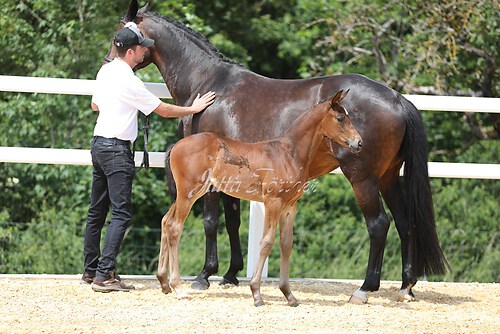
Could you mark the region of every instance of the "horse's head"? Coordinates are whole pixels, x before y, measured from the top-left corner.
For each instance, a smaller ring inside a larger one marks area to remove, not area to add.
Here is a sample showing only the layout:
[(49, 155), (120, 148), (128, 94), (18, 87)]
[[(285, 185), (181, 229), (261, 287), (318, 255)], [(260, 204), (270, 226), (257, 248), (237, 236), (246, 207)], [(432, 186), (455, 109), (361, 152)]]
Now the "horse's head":
[(360, 135), (353, 125), (348, 112), (344, 106), (341, 103), (344, 98), (348, 94), (349, 90), (345, 91), (345, 92), (341, 90), (334, 96), (326, 101), (328, 112), (328, 116), (323, 120), (322, 129), (326, 137), (336, 142), (345, 147), (347, 147), (354, 153), (360, 152), (362, 147), (362, 140)]
[[(143, 20), (142, 13), (146, 12), (148, 4), (146, 4), (143, 8), (139, 9), (137, 0), (131, 0), (127, 12), (124, 17), (120, 19), (119, 25), (115, 33), (124, 27), (126, 23), (130, 22), (134, 22), (141, 31), (144, 37), (148, 37), (144, 30), (141, 26)], [(113, 59), (117, 57), (117, 50), (115, 45), (112, 41), (107, 54), (104, 58), (104, 62), (107, 63), (111, 62)], [(152, 62), (150, 52), (147, 52), (143, 61), (133, 69), (136, 70), (143, 68), (150, 64)]]

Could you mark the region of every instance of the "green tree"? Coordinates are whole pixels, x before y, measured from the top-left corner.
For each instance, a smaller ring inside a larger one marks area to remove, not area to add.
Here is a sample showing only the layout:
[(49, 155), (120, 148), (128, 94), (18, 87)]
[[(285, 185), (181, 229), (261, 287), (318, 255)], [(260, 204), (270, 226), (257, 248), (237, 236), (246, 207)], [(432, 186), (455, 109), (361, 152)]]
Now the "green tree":
[(286, 23), (281, 21), (284, 15), (295, 10), (295, 1), (291, 0), (275, 1), (241, 1), (231, 0), (229, 1), (213, 1), (196, 6), (196, 14), (204, 19), (211, 28), (210, 39), (225, 54), (230, 58), (244, 64), (257, 73), (268, 76), (279, 78), (292, 78), (296, 77), (297, 58), (276, 57), (281, 42), (287, 39), (289, 32)]

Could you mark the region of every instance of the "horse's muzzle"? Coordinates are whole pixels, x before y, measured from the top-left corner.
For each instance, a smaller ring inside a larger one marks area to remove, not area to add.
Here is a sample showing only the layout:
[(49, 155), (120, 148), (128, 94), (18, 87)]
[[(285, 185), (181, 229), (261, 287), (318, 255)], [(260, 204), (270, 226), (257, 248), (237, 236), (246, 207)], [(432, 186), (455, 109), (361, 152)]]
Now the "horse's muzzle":
[(350, 141), (347, 143), (351, 152), (354, 153), (359, 153), (362, 149), (362, 140), (359, 139), (359, 140)]

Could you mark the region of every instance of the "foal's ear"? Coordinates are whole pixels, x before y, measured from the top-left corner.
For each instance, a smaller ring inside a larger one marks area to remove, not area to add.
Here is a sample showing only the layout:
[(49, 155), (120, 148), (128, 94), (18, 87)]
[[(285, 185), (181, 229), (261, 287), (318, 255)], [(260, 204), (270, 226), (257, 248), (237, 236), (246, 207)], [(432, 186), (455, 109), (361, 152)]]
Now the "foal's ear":
[(347, 91), (341, 91), (342, 93), (340, 98), (338, 102), (342, 101), (348, 94), (350, 90), (350, 89), (345, 90)]
[(341, 97), (343, 93), (343, 90), (342, 90), (338, 92), (333, 96), (333, 97), (331, 101), (331, 105), (333, 106), (333, 104), (341, 100)]
[(131, 0), (129, 6), (129, 7), (125, 16), (125, 20), (128, 22), (134, 21), (137, 15), (138, 9), (138, 4), (137, 0)]
[(332, 99), (331, 104), (333, 105), (335, 103), (340, 103), (345, 97), (349, 92), (351, 90), (349, 89), (346, 91), (340, 90), (340, 91), (335, 94), (335, 95)]

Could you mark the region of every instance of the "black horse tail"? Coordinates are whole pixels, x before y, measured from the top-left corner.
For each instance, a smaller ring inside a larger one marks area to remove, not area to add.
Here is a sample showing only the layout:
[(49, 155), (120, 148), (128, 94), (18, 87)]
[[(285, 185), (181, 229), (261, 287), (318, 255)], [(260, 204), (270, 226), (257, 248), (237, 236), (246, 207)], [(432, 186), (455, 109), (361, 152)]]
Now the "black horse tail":
[(412, 236), (411, 255), (414, 260), (414, 271), (417, 276), (430, 275), (435, 274), (439, 275), (443, 274), (449, 269), (449, 265), (440, 246), (436, 229), (434, 210), (428, 170), (428, 144), (423, 121), (419, 110), (408, 100), (402, 97), (401, 102), (404, 108), (407, 128), (404, 137), (402, 147), (404, 159), (404, 186), (406, 194), (406, 205), (408, 217), (409, 229)]
[(172, 172), (171, 168), (170, 159), (171, 150), (173, 149), (174, 145), (173, 143), (172, 145), (168, 146), (166, 151), (165, 166), (165, 171), (167, 183), (168, 188), (174, 202), (176, 201), (177, 193), (176, 185)]

